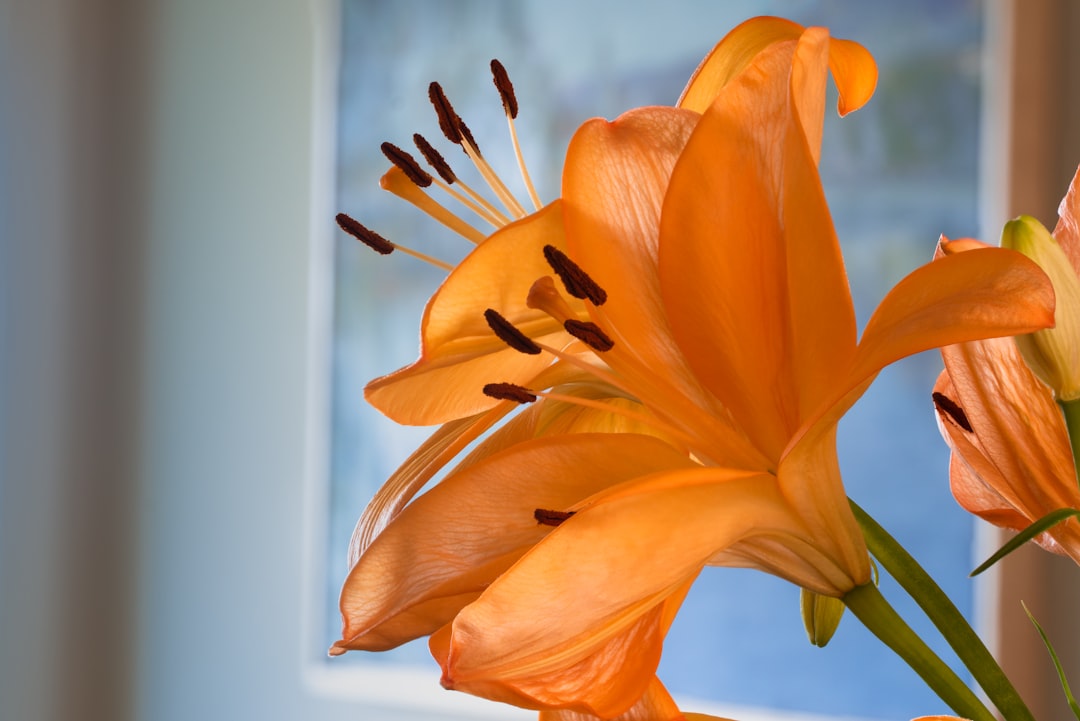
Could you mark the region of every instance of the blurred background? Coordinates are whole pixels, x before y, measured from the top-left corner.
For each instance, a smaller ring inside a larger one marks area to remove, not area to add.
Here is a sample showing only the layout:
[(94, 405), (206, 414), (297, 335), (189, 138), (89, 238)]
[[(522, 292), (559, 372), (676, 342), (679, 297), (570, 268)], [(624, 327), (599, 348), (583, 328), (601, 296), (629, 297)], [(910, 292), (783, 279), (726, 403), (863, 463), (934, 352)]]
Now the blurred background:
[[(363, 413), (357, 383), (371, 375), (363, 359), (385, 372), (412, 358), (415, 332), (373, 338), (349, 356), (358, 327), (384, 328), (395, 315), (347, 311), (341, 294), (364, 295), (352, 249), (335, 246), (332, 214), (340, 209), (410, 231), (411, 211), (389, 198), (363, 199), (384, 168), (376, 141), (404, 142), (416, 127), (408, 106), (433, 78), (456, 84), (462, 104), (474, 93), (463, 77), (487, 86), (486, 61), (496, 55), (506, 62), (522, 96), (527, 157), (573, 130), (550, 119), (555, 110), (612, 116), (632, 103), (672, 102), (696, 59), (727, 29), (696, 27), (722, 3), (591, 2), (585, 7), (498, 2), (336, 2), (313, 0), (0, 0), (0, 720), (432, 719), (425, 706), (396, 704), (364, 685), (400, 662), (408, 672), (418, 660), (362, 658), (331, 667), (322, 656), (334, 625), (332, 593), (344, 574), (342, 540), (372, 489), (407, 446), (400, 440), (370, 451), (380, 434), (342, 409)], [(916, 232), (890, 217), (882, 243), (915, 233), (980, 234), (993, 241), (1002, 221), (1022, 210), (1049, 223), (1080, 157), (1080, 46), (1069, 41), (1080, 28), (1080, 9), (1070, 0), (917, 3), (919, 11), (945, 9), (952, 21), (915, 20), (915, 6), (821, 0), (727, 4), (732, 13), (778, 12), (867, 42), (895, 90), (844, 122), (854, 129), (825, 140), (843, 150), (824, 172), (838, 195), (874, 194), (862, 170), (866, 146), (908, 162), (939, 160), (937, 181), (968, 183), (960, 193), (896, 199), (900, 217), (935, 199), (949, 213), (914, 219)], [(1034, 554), (1020, 558), (984, 587), (956, 586), (1025, 684), (1039, 719), (1067, 718), (1041, 649), (1007, 600), (1018, 588), (1050, 631), (1076, 639), (1073, 570)], [(872, 449), (850, 434), (851, 451), (923, 475), (912, 481), (942, 490), (944, 452), (931, 425), (920, 450)], [(903, 540), (967, 569), (973, 528), (959, 542), (909, 503)], [(734, 687), (768, 702), (780, 710), (823, 710), (794, 701), (809, 664), (842, 654), (829, 648), (793, 665), (771, 688)], [(916, 145), (893, 147), (874, 137), (873, 117), (910, 130)], [(870, 717), (903, 718), (931, 711), (901, 693)], [(556, 194), (559, 146), (534, 163), (547, 198)], [(882, 262), (878, 246), (846, 246), (853, 275)], [(837, 223), (845, 243), (881, 222), (865, 210)], [(872, 430), (892, 423), (896, 409), (870, 403), (856, 417)], [(926, 257), (917, 249), (894, 251), (882, 283)], [(932, 40), (946, 49), (901, 62), (894, 49)], [(913, 103), (926, 96), (907, 83), (926, 82), (936, 95), (923, 107), (887, 104), (906, 89)], [(532, 68), (506, 54), (557, 45)], [(767, 678), (771, 659), (739, 656), (736, 662)], [(884, 28), (873, 42), (850, 27), (867, 18)], [(891, 485), (880, 509), (904, 505), (907, 490)], [(885, 288), (854, 282), (856, 295), (874, 304)], [(954, 124), (971, 105), (986, 111), (981, 122)], [(933, 375), (928, 357), (897, 374)], [(647, 50), (655, 75), (634, 63)], [(941, 75), (941, 58), (952, 58), (952, 80)], [(430, 280), (409, 275), (424, 295)], [(714, 659), (733, 661), (718, 642)], [(698, 626), (680, 632), (691, 645)], [(497, 111), (493, 95), (478, 106)]]

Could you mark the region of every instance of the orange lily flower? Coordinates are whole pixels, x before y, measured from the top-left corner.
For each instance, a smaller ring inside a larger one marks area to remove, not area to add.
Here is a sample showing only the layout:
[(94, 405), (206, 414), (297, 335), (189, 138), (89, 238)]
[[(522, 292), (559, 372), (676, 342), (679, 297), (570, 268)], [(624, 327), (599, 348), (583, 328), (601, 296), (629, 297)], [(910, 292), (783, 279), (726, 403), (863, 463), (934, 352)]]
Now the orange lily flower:
[[(361, 551), (342, 597), (346, 630), (335, 648), (379, 648), (427, 633), (447, 687), (543, 711), (547, 719), (678, 718), (655, 676), (665, 631), (698, 572), (707, 564), (757, 567), (820, 594), (840, 597), (871, 579), (866, 548), (843, 491), (835, 449), (836, 423), (885, 365), (903, 356), (945, 344), (1035, 330), (1052, 324), (1052, 293), (1045, 275), (1019, 254), (993, 248), (946, 258), (913, 272), (886, 297), (859, 341), (840, 252), (817, 173), (826, 77), (831, 67), (846, 111), (865, 103), (877, 72), (866, 51), (851, 42), (830, 40), (826, 30), (761, 18), (738, 28), (699, 69), (679, 108), (639, 108), (610, 123), (598, 120), (582, 126), (568, 150), (562, 208), (568, 256), (607, 292), (608, 302), (582, 302), (596, 335), (566, 350), (536, 338), (543, 351), (587, 377), (584, 383), (630, 400), (635, 414), (610, 404), (604, 412), (643, 421), (663, 440), (638, 433), (560, 433), (520, 440), (510, 434), (395, 514)], [(577, 311), (549, 282), (535, 282), (524, 305), (563, 323)], [(545, 392), (549, 380), (538, 377), (524, 392), (562, 403), (585, 402), (582, 396)]]
[[(679, 593), (706, 564), (756, 567), (818, 593), (839, 597), (870, 580), (868, 556), (840, 479), (835, 444), (836, 424), (881, 368), (901, 357), (952, 342), (1043, 328), (1052, 323), (1052, 292), (1043, 272), (1017, 253), (991, 249), (944, 259), (914, 271), (886, 297), (857, 343), (854, 315), (838, 245), (816, 170), (820, 138), (818, 120), (831, 53), (827, 31), (814, 27), (770, 44), (721, 90), (703, 116), (676, 108), (648, 108), (630, 112), (614, 122), (592, 121), (579, 130), (568, 151), (563, 192), (569, 253), (607, 292), (607, 304), (588, 304), (592, 319), (614, 344), (599, 354), (610, 371), (597, 375), (643, 403), (672, 435), (685, 440), (698, 466), (649, 474), (596, 494), (460, 611), (432, 645), (448, 686), (515, 703), (548, 687), (560, 671), (575, 677), (601, 653), (607, 662), (588, 672), (601, 679), (618, 668), (619, 690), (645, 691), (652, 670), (636, 666), (637, 654), (658, 654), (663, 634), (643, 634), (642, 622), (659, 629), (658, 606)], [(636, 694), (616, 694), (603, 679), (579, 691), (577, 702), (601, 717), (615, 715)], [(616, 452), (597, 437), (594, 462), (576, 469), (581, 482)], [(843, 94), (861, 66), (849, 64), (834, 72)], [(633, 637), (636, 658), (611, 654), (611, 646)], [(556, 456), (564, 437), (551, 439), (548, 452)]]
[[(1000, 527), (1020, 531), (1055, 510), (1066, 508), (1080, 509), (1080, 491), (1067, 427), (1053, 391), (1030, 369), (1013, 338), (1002, 338), (942, 347), (945, 368), (933, 389), (942, 434), (951, 447), (950, 478), (952, 494), (963, 508)], [(1078, 173), (1059, 211), (1060, 218), (1053, 235), (1075, 267), (1080, 269), (1080, 177)], [(1034, 539), (1047, 550), (1068, 556), (1080, 564), (1080, 522), (1069, 518)], [(956, 253), (983, 245), (972, 241), (942, 241), (943, 253)]]

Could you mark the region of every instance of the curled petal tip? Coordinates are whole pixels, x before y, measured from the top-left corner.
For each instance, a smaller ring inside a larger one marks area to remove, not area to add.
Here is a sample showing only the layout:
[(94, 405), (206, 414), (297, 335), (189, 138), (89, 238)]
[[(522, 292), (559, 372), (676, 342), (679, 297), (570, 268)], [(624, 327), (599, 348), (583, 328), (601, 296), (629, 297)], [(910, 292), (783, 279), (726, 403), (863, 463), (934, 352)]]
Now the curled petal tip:
[(837, 110), (841, 117), (860, 108), (867, 103), (875, 91), (878, 78), (877, 65), (869, 51), (859, 43), (849, 40), (832, 38), (829, 45), (829, 65), (839, 92), (839, 97)]
[(939, 247), (941, 254), (946, 256), (953, 255), (963, 252), (991, 247), (993, 247), (981, 241), (970, 238), (963, 238), (952, 240), (943, 235), (939, 239)]

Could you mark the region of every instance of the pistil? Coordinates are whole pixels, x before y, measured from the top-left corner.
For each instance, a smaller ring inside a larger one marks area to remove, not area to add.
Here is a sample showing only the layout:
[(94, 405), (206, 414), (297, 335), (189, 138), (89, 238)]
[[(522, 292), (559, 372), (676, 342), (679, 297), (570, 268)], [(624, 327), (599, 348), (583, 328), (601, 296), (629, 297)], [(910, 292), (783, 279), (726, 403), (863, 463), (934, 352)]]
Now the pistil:
[(607, 299), (607, 292), (598, 284), (578, 265), (563, 252), (552, 245), (545, 245), (543, 251), (546, 260), (559, 277), (568, 293), (577, 298), (589, 301), (597, 306), (603, 305)]

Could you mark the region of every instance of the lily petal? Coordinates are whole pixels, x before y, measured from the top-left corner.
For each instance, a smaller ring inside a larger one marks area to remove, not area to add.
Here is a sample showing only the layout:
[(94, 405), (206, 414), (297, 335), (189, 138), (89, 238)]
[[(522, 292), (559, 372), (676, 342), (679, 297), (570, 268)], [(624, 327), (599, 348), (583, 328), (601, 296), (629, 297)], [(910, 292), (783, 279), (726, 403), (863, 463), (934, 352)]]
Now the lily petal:
[[(644, 695), (660, 661), (663, 630), (660, 620), (664, 603), (643, 614), (628, 627), (599, 644), (588, 654), (571, 662), (524, 670), (503, 676), (498, 674), (474, 676), (459, 672), (452, 678), (444, 672), (443, 685), (448, 688), (528, 708), (562, 708), (587, 718), (620, 718), (634, 707), (635, 701)], [(431, 647), (434, 656), (445, 669), (453, 665), (456, 648), (451, 634), (449, 645), (433, 637)]]
[[(949, 346), (941, 350), (946, 369), (935, 388), (959, 408), (972, 431), (965, 428), (950, 417), (939, 414), (946, 439), (954, 449), (952, 483), (954, 497), (966, 509), (998, 525), (1021, 530), (1051, 511), (1061, 508), (1080, 508), (1080, 489), (1076, 482), (1072, 454), (1063, 417), (1048, 388), (1033, 375), (1010, 337)], [(1067, 553), (1080, 562), (1080, 525), (1073, 520), (1057, 526), (1038, 540), (1050, 550)]]
[[(787, 510), (773, 476), (713, 468), (669, 471), (635, 480), (599, 494), (523, 557), (455, 618), (444, 677), (455, 686), (496, 678), (516, 688), (589, 657), (610, 640), (634, 628), (664, 600), (690, 582), (713, 555), (749, 536), (803, 537), (804, 532), (795, 515)], [(586, 687), (580, 701), (594, 709), (609, 708), (614, 701), (605, 687)], [(659, 655), (660, 635), (640, 639), (656, 646), (640, 646), (638, 653)], [(802, 564), (789, 570), (797, 583), (805, 580)], [(644, 668), (637, 668), (641, 693), (649, 680)]]
[[(379, 489), (362, 514), (355, 528), (350, 542), (348, 560), (350, 568), (373, 540), (413, 497), (431, 479), (471, 443), (517, 407), (516, 403), (503, 401), (484, 413), (447, 422), (423, 443)], [(557, 362), (547, 367), (527, 383), (530, 387), (544, 387), (573, 382), (581, 376), (578, 369)], [(500, 432), (491, 437), (458, 466), (460, 468), (498, 450), (493, 440), (504, 439), (506, 445), (513, 443), (517, 430), (522, 428), (522, 423), (515, 423), (510, 432)]]
[(538, 277), (551, 273), (541, 250), (545, 244), (565, 248), (561, 201), (555, 201), (541, 210), (499, 230), (481, 244), (455, 268), (428, 302), (422, 323), (420, 357), (414, 364), (368, 383), (364, 395), (371, 404), (397, 422), (410, 425), (429, 425), (467, 416), (492, 408), (497, 401), (482, 394), (483, 385), (490, 382), (525, 382), (551, 362), (550, 354), (526, 355), (508, 348), (489, 328), (483, 314), (488, 307), (496, 309), (529, 336), (559, 347), (568, 337), (557, 323), (543, 312), (526, 307), (527, 292)]
[(615, 350), (604, 357), (633, 388), (639, 400), (657, 409), (671, 408), (673, 401), (680, 404), (678, 410), (698, 432), (716, 439), (716, 446), (727, 461), (761, 466), (761, 461), (741, 438), (742, 433), (733, 427), (729, 412), (701, 387), (672, 338), (660, 290), (657, 266), (660, 214), (671, 171), (699, 117), (695, 113), (669, 108), (643, 108), (628, 112), (612, 122), (597, 119), (584, 124), (570, 142), (563, 179), (563, 197), (569, 253), (607, 292), (608, 299), (601, 309), (592, 309), (594, 319), (615, 339)]
[(803, 26), (784, 18), (764, 16), (752, 18), (737, 26), (727, 34), (699, 64), (677, 102), (677, 106), (703, 114), (724, 87), (747, 67), (759, 53), (775, 43), (788, 40), (795, 40), (803, 33)]
[[(1002, 488), (1007, 494), (1012, 495), (1007, 479), (995, 465), (983, 448), (979, 440), (957, 422), (956, 409), (944, 410), (938, 406), (939, 428), (953, 453), (950, 460), (950, 487), (955, 499), (966, 510), (1002, 527), (1020, 530), (1032, 522), (1016, 510), (1016, 505), (995, 489)], [(943, 370), (933, 388), (940, 401), (942, 397), (954, 403), (959, 395), (947, 372)], [(968, 423), (965, 411), (957, 404), (956, 408), (961, 409), (963, 423)]]
[[(553, 527), (536, 523), (535, 509), (568, 510), (590, 494), (652, 470), (690, 465), (684, 454), (653, 437), (632, 435), (577, 434), (539, 439), (517, 444), (511, 452), (496, 454), (451, 475), (403, 509), (361, 555), (346, 580), (340, 601), (344, 624), (342, 640), (335, 643), (335, 649), (383, 650), (436, 630), (522, 554), (549, 533)], [(595, 463), (600, 448), (606, 455), (602, 467)]]
[(829, 54), (829, 66), (838, 90), (838, 113), (842, 117), (863, 107), (870, 99), (875, 91), (878, 79), (877, 65), (869, 51), (863, 45), (851, 40), (834, 38), (830, 41)]
[[(787, 77), (797, 49), (795, 43), (779, 43), (759, 54), (753, 65), (728, 85), (697, 126), (671, 178), (662, 216), (660, 262), (661, 285), (675, 337), (701, 382), (743, 422), (750, 437), (773, 458), (778, 458), (788, 440), (849, 361), (855, 345), (855, 321), (842, 258), (812, 156), (795, 108)], [(821, 65), (804, 67), (801, 83), (810, 83), (805, 74), (823, 72)], [(807, 38), (820, 49), (819, 37)]]
[[(758, 53), (775, 43), (799, 38), (805, 28), (796, 23), (777, 17), (760, 17), (751, 19), (734, 28), (705, 58), (695, 71), (679, 99), (677, 106), (703, 113), (710, 106), (723, 87), (746, 68)], [(829, 65), (839, 91), (838, 112), (842, 116), (860, 108), (869, 100), (875, 90), (878, 76), (876, 64), (868, 51), (861, 45), (851, 40), (831, 39), (829, 50)]]
[(671, 108), (649, 107), (628, 112), (612, 122), (597, 118), (582, 125), (571, 141), (562, 178), (569, 252), (574, 260), (607, 291), (608, 299), (602, 310), (609, 324), (635, 340), (635, 348), (649, 348), (658, 344), (657, 356), (673, 353), (664, 335), (667, 323), (655, 270), (660, 212), (672, 169), (698, 119), (696, 114)]
[(1080, 276), (1080, 169), (1078, 169), (1065, 196), (1060, 203), (1058, 211), (1059, 218), (1052, 234), (1066, 253), (1076, 273)]
[[(698, 714), (681, 714), (677, 705), (659, 679), (653, 677), (646, 691), (631, 709), (608, 721), (690, 721), (694, 719), (702, 720), (715, 717), (705, 717)], [(540, 712), (539, 721), (599, 721), (599, 717), (591, 714), (584, 714), (572, 711), (545, 710)]]
[(808, 429), (784, 454), (777, 475), (779, 485), (790, 506), (799, 509), (801, 520), (816, 541), (816, 546), (830, 561), (816, 564), (822, 572), (832, 572), (825, 579), (827, 588), (809, 589), (835, 597), (870, 580), (871, 572), (864, 536), (850, 508), (840, 470), (836, 443), (837, 425), (845, 409), (844, 404), (838, 404), (831, 412)]
[(849, 380), (849, 387), (853, 387), (894, 361), (921, 351), (963, 342), (1026, 333), (1054, 325), (1054, 294), (1049, 279), (1034, 263), (1012, 251), (987, 247), (944, 256), (914, 271), (898, 283), (881, 303), (867, 324)]

